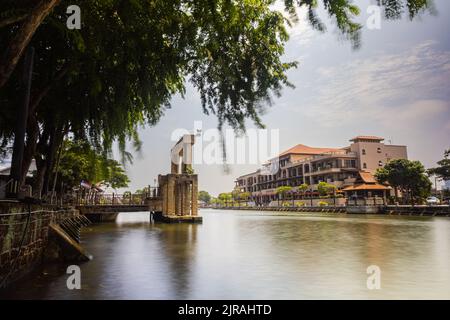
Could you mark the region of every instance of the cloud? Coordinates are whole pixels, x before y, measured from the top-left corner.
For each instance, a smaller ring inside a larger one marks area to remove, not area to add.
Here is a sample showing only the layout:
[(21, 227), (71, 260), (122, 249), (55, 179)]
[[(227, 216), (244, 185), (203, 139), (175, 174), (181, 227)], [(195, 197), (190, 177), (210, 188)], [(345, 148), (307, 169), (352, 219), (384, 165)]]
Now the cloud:
[(289, 14), (285, 11), (284, 3), (281, 1), (277, 1), (271, 6), (272, 10), (276, 10), (283, 14), (285, 18), (291, 21), (291, 26), (286, 26), (288, 32), (290, 37), (290, 42), (295, 44), (297, 46), (305, 47), (309, 45), (317, 33), (310, 25), (307, 18), (307, 10), (304, 6), (300, 8), (296, 7), (295, 11), (296, 11), (298, 17), (298, 21), (294, 23), (290, 18)]
[(450, 80), (450, 51), (438, 50), (436, 42), (428, 41), (409, 49), (405, 52), (394, 54), (380, 54), (370, 58), (360, 59), (335, 66), (318, 68), (314, 81), (314, 89), (301, 112), (312, 118), (320, 119), (322, 125), (332, 127), (337, 123), (348, 124), (371, 118), (389, 126), (396, 117), (401, 117), (415, 123), (424, 118), (439, 117), (441, 121), (450, 121), (450, 94), (448, 90), (448, 84)]
[(390, 116), (386, 116), (385, 110), (382, 110), (377, 113), (374, 113), (374, 118), (378, 120), (382, 124), (387, 127), (392, 127), (397, 125), (401, 122), (406, 124), (413, 130), (413, 125), (417, 125), (421, 127), (427, 127), (431, 124), (436, 124), (436, 120), (443, 124), (443, 128), (449, 132), (450, 132), (450, 101), (438, 100), (419, 100), (412, 103), (397, 107), (394, 114), (391, 113)]

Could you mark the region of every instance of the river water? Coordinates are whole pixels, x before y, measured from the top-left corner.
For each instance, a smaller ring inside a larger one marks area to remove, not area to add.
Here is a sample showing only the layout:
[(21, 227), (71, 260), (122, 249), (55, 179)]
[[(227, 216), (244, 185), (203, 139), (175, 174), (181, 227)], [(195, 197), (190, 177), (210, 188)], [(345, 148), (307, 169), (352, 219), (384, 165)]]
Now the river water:
[[(211, 210), (205, 209), (200, 211), (204, 218), (203, 224), (150, 224), (148, 213), (121, 213), (115, 223), (97, 224), (84, 229), (82, 233), (82, 244), (94, 257), (92, 261), (81, 264), (81, 290), (67, 290), (66, 265), (44, 267), (0, 296), (4, 298), (33, 299), (433, 299), (450, 299), (450, 218), (404, 217), (336, 214), (322, 215), (316, 213), (281, 216), (268, 212)], [(367, 268), (372, 265), (380, 267), (380, 289), (369, 290), (367, 286)]]

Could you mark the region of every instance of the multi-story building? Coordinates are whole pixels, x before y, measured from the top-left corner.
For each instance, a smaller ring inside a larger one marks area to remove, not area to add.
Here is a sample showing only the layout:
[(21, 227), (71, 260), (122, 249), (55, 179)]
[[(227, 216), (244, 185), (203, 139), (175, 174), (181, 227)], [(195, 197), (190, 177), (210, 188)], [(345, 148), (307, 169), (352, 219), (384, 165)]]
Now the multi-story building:
[[(236, 181), (236, 188), (243, 192), (249, 192), (253, 201), (260, 203), (266, 203), (277, 199), (276, 188), (283, 186), (298, 186), (302, 184), (307, 184), (310, 190), (316, 190), (319, 183), (323, 181), (334, 185), (339, 189), (354, 185), (360, 171), (368, 172), (372, 174), (392, 159), (407, 159), (407, 146), (389, 145), (383, 143), (383, 138), (372, 136), (358, 136), (350, 140), (351, 144), (343, 148), (316, 148), (299, 144), (283, 152), (276, 158), (272, 159), (262, 168), (254, 172), (238, 177)], [(278, 169), (269, 171), (269, 167)]]
[(445, 182), (444, 180), (444, 184), (443, 189), (446, 190), (450, 190), (450, 180), (446, 180)]

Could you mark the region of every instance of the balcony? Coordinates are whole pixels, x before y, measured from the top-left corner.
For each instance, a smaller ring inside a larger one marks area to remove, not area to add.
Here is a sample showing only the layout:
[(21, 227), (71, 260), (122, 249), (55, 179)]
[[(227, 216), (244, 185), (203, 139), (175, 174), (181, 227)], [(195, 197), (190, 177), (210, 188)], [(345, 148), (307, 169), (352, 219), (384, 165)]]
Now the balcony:
[(352, 185), (356, 182), (356, 178), (346, 178), (348, 179), (344, 179), (343, 184), (343, 186)]
[(342, 169), (343, 168), (329, 167), (320, 167), (322, 168), (317, 168), (312, 171), (311, 174), (317, 174), (334, 173), (339, 173)]
[(311, 158), (305, 159), (306, 160), (310, 160), (308, 161), (314, 162), (331, 158), (346, 158), (344, 159), (353, 158), (357, 159), (357, 153), (355, 152), (344, 152), (339, 151), (335, 152), (331, 152), (326, 154), (315, 156)]

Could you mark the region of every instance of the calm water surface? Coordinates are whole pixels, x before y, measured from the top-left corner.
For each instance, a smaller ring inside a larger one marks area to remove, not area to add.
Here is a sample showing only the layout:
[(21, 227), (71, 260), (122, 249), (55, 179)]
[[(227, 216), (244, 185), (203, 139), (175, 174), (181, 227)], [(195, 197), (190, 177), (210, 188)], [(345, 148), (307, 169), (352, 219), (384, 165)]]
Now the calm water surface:
[[(115, 223), (93, 225), (82, 232), (82, 244), (95, 257), (92, 261), (81, 264), (82, 290), (67, 290), (65, 266), (46, 266), (35, 275), (11, 288), (1, 297), (29, 299), (314, 299), (318, 298), (329, 299), (450, 299), (450, 218), (440, 218), (330, 215), (304, 214), (300, 216), (274, 216), (266, 212), (201, 210), (204, 220), (203, 225), (173, 224), (150, 224), (148, 213), (122, 213)], [(368, 290), (366, 269), (370, 264), (381, 267), (381, 290)]]

